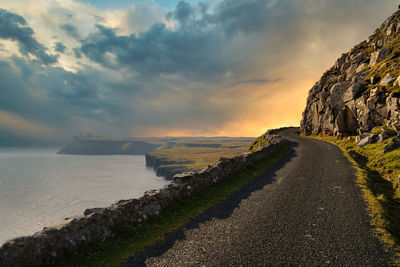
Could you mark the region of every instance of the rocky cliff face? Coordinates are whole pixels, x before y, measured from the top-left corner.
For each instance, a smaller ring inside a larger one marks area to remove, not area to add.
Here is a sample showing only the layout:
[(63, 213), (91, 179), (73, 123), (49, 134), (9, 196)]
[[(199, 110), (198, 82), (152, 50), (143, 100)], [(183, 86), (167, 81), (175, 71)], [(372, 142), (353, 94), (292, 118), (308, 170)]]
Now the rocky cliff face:
[(400, 92), (400, 10), (389, 18), (368, 38), (340, 57), (335, 63), (310, 90), (305, 111), (301, 123), (301, 131), (307, 134), (319, 134), (351, 135), (368, 131), (377, 126), (390, 126), (399, 131), (400, 111), (399, 99)]
[(177, 174), (186, 172), (191, 171), (193, 171), (184, 166), (181, 165), (184, 164), (188, 164), (195, 163), (192, 161), (175, 161), (150, 155), (147, 152), (145, 156), (146, 162), (146, 166), (153, 168), (156, 172), (156, 176), (163, 177), (168, 180), (172, 180), (173, 176)]

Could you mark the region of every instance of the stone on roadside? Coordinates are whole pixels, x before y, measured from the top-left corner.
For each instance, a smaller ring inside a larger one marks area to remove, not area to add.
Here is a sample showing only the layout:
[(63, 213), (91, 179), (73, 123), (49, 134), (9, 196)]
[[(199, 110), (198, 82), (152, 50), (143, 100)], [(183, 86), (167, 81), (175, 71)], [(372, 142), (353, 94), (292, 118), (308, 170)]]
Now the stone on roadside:
[(362, 134), (358, 136), (357, 135), (356, 141), (359, 140), (357, 143), (357, 146), (361, 148), (369, 144), (371, 144), (375, 142), (376, 138), (377, 135), (370, 133), (366, 133), (368, 134)]
[(360, 133), (355, 139), (356, 143), (358, 143), (363, 139), (372, 135), (374, 134), (370, 133)]
[(379, 134), (379, 138), (378, 142), (382, 142), (388, 138), (396, 135), (396, 132), (388, 129), (382, 128), (382, 132)]
[(400, 148), (400, 135), (399, 135), (392, 139), (391, 143), (390, 143), (383, 148), (383, 153), (387, 153)]

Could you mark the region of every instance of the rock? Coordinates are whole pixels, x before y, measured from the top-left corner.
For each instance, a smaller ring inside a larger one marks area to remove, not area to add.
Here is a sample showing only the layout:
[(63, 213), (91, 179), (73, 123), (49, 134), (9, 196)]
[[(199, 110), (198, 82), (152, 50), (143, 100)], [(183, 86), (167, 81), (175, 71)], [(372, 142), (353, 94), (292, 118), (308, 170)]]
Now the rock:
[(395, 87), (396, 85), (399, 86), (400, 86), (400, 74), (395, 81), (394, 83)]
[(379, 137), (379, 138), (378, 142), (382, 142), (388, 138), (396, 135), (396, 132), (385, 128), (382, 128), (382, 132), (380, 133), (378, 137)]
[(362, 90), (362, 83), (360, 82), (356, 82), (352, 84), (343, 95), (343, 98), (342, 98), (345, 103), (350, 101), (356, 98), (356, 96), (358, 96)]
[(364, 70), (364, 68), (368, 65), (365, 63), (363, 63), (359, 65), (356, 70), (356, 73), (358, 73)]
[(336, 68), (334, 69), (341, 69), (341, 68), (343, 64), (346, 60), (348, 54), (346, 52), (344, 55), (343, 53), (339, 59), (337, 59), (337, 60), (334, 67)]
[[(308, 134), (318, 134), (322, 133), (335, 134), (356, 134), (355, 127), (364, 132), (370, 132), (374, 127), (386, 125), (386, 123), (392, 124), (396, 121), (400, 121), (400, 106), (398, 93), (389, 95), (392, 84), (400, 87), (400, 77), (394, 76), (400, 64), (396, 65), (392, 59), (385, 61), (391, 54), (393, 45), (398, 45), (400, 41), (396, 40), (394, 44), (389, 44), (400, 31), (400, 12), (396, 12), (390, 19), (380, 26), (377, 30), (368, 40), (357, 45), (347, 53), (343, 54), (335, 63), (334, 67), (326, 71), (309, 93), (306, 107), (303, 113), (300, 127), (302, 132)], [(390, 35), (386, 36), (385, 32), (389, 29)], [(344, 111), (346, 106), (352, 113)], [(372, 50), (372, 54), (366, 52)], [(389, 69), (391, 74), (387, 74)], [(385, 74), (382, 78), (381, 73)]]
[(400, 135), (399, 135), (394, 138), (393, 139), (390, 144), (389, 144), (383, 148), (383, 153), (387, 153), (397, 149), (400, 148)]
[(361, 148), (369, 144), (375, 143), (376, 141), (376, 137), (378, 136), (371, 133), (369, 133), (363, 136), (360, 136), (359, 141), (357, 145), (357, 146)]
[(351, 81), (347, 81), (343, 82), (340, 82), (333, 85), (330, 90), (330, 93), (332, 105), (339, 106), (343, 106), (343, 96), (349, 89), (351, 85)]
[(104, 208), (89, 208), (91, 209), (86, 209), (84, 212), (84, 216), (90, 215), (90, 214), (104, 210)]
[(355, 140), (356, 142), (357, 143), (358, 143), (363, 139), (367, 137), (373, 136), (373, 134), (371, 133), (362, 133), (358, 135)]
[(393, 50), (389, 47), (385, 48), (384, 48), (372, 53), (371, 56), (369, 64), (371, 67), (380, 62), (384, 60), (392, 51)]
[(381, 80), (380, 85), (382, 86), (386, 86), (394, 80), (395, 80), (395, 76), (389, 73), (389, 74), (386, 75), (385, 78)]
[(389, 25), (386, 31), (386, 35), (389, 36), (396, 32), (396, 28), (395, 24), (390, 24), (392, 25)]
[(396, 121), (396, 122), (392, 124), (392, 125), (399, 136), (400, 134), (400, 122), (398, 121)]
[(373, 84), (377, 83), (380, 79), (380, 77), (375, 75), (370, 78), (370, 83)]
[(336, 132), (341, 133), (343, 133), (349, 135), (356, 134), (359, 127), (358, 122), (352, 111), (346, 106), (339, 114), (337, 117), (335, 125), (336, 127)]

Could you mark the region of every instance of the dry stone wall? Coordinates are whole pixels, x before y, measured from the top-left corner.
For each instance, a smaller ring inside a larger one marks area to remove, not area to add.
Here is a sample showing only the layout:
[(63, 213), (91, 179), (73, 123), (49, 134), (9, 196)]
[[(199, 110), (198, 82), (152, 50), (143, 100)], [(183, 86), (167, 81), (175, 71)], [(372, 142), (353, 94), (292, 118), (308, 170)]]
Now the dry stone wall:
[(254, 152), (244, 154), (228, 159), (222, 159), (214, 165), (199, 172), (191, 172), (175, 175), (172, 181), (160, 189), (147, 191), (143, 196), (137, 199), (120, 200), (109, 207), (89, 209), (85, 211), (84, 216), (68, 218), (64, 223), (57, 226), (47, 227), (41, 231), (29, 236), (20, 237), (6, 242), (0, 249), (0, 266), (34, 266), (54, 263), (60, 258), (84, 245), (103, 241), (112, 235), (112, 228), (121, 223), (133, 224), (145, 220), (150, 216), (157, 215), (174, 200), (191, 194), (216, 183), (231, 174), (245, 169), (250, 166), (267, 157), (279, 148), (284, 142), (280, 136), (275, 136), (271, 144)]

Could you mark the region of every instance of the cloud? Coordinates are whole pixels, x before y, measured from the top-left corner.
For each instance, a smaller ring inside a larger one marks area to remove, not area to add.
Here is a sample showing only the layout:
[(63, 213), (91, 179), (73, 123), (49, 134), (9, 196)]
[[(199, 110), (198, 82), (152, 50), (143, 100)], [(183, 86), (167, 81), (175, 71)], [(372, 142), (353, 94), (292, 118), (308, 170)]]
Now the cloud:
[(0, 38), (3, 39), (17, 41), (19, 45), (20, 52), (25, 55), (31, 54), (37, 57), (44, 64), (52, 64), (57, 62), (57, 56), (47, 54), (46, 51), (47, 49), (42, 45), (33, 37), (34, 33), (33, 28), (28, 27), (26, 21), (22, 16), (15, 14), (3, 9), (0, 9)]
[(75, 39), (80, 39), (81, 37), (79, 32), (77, 28), (74, 26), (70, 24), (67, 23), (65, 24), (60, 25), (60, 28), (71, 37)]
[(62, 53), (64, 53), (67, 47), (61, 42), (56, 42), (55, 45), (55, 51)]
[(93, 33), (87, 38), (83, 40), (81, 50), (86, 57), (108, 68), (123, 67), (127, 67), (143, 76), (149, 76), (166, 74), (167, 75), (180, 75), (194, 79), (201, 79), (205, 78), (212, 79), (225, 75), (229, 69), (229, 58), (222, 57), (224, 53), (220, 50), (222, 45), (222, 40), (216, 32), (210, 32), (190, 31), (180, 30), (176, 31), (168, 29), (164, 24), (155, 24), (147, 31), (137, 36), (134, 34), (127, 36), (121, 36), (117, 35), (115, 30), (101, 25), (97, 25), (97, 31)]
[[(149, 135), (193, 134), (198, 135), (257, 135), (267, 128), (299, 122), (308, 90), (312, 85), (340, 54), (368, 36), (384, 19), (394, 11), (391, 0), (380, 2), (369, 0), (331, 1), (309, 0), (300, 1), (284, 0), (251, 0), (247, 1), (223, 0), (197, 4), (181, 2), (170, 12), (163, 10), (151, 1), (135, 4), (123, 9), (101, 10), (75, 0), (61, 1), (29, 0), (19, 1), (4, 0), (1, 5), (10, 11), (0, 11), (0, 92), (0, 109), (30, 122), (58, 130), (60, 142), (80, 132), (91, 132), (102, 135), (127, 136), (132, 134)], [(59, 51), (57, 63), (52, 64), (43, 55), (54, 57), (48, 51)], [(13, 133), (7, 129), (7, 137)]]

